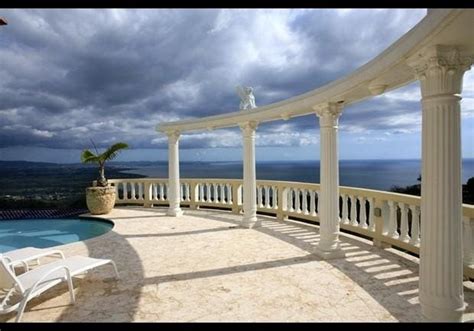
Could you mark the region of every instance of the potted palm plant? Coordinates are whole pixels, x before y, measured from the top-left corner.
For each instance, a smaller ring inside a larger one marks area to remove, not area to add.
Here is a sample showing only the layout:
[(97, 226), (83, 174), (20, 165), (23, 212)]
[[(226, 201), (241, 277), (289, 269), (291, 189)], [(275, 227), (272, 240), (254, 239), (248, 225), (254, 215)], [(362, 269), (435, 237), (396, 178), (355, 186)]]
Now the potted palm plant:
[(86, 200), (87, 206), (91, 214), (97, 215), (109, 213), (114, 207), (116, 195), (115, 188), (109, 185), (107, 180), (105, 177), (105, 162), (115, 158), (121, 150), (128, 148), (127, 143), (119, 142), (106, 149), (103, 153), (99, 153), (95, 146), (96, 154), (87, 149), (82, 151), (81, 156), (81, 161), (84, 163), (97, 163), (99, 166), (99, 176), (96, 182), (96, 186), (86, 188)]

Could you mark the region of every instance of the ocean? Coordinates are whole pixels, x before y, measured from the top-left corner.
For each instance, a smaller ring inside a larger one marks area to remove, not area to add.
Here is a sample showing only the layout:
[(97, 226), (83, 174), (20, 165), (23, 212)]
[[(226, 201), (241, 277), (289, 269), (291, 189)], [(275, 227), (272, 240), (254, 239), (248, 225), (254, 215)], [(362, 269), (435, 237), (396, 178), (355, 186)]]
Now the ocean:
[[(339, 160), (340, 185), (388, 191), (393, 186), (405, 186), (417, 184), (417, 179), (421, 172), (421, 160)], [(280, 161), (278, 162), (257, 162), (256, 167), (257, 179), (268, 180), (276, 180), (320, 183), (320, 168), (319, 161)], [(180, 162), (180, 178), (242, 178), (243, 170), (242, 162)], [(132, 169), (121, 172), (151, 177), (168, 178), (168, 164), (161, 162), (142, 166), (128, 166)], [(474, 159), (464, 159), (462, 165), (462, 183), (465, 184), (469, 178), (474, 177)]]

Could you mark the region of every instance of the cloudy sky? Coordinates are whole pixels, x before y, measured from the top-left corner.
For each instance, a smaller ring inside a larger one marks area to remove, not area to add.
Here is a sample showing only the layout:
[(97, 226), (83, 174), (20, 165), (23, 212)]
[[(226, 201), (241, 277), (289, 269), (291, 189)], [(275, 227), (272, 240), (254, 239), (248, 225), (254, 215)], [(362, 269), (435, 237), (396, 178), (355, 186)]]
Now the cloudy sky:
[[(121, 160), (166, 160), (167, 139), (153, 129), (159, 123), (226, 113), (238, 110), (239, 100), (234, 87), (240, 84), (253, 87), (258, 107), (309, 91), (347, 74), (373, 58), (390, 45), (422, 19), (426, 13), (425, 9), (343, 10), (196, 10), (114, 9), (20, 10), (7, 9), (0, 12), (9, 24), (0, 28), (0, 160), (23, 160), (65, 162), (78, 162), (80, 150), (91, 147), (91, 138), (100, 147), (119, 141), (126, 141), (133, 148), (120, 156)], [(421, 119), (419, 85), (415, 83), (381, 96), (347, 107), (340, 119), (340, 159), (421, 158)], [(319, 159), (318, 118), (312, 115), (284, 121), (262, 124), (257, 131), (257, 160)], [(238, 129), (223, 129), (182, 135), (181, 144), (181, 160), (241, 160), (241, 136)], [(474, 157), (474, 73), (468, 72), (465, 76), (462, 106), (463, 157)]]

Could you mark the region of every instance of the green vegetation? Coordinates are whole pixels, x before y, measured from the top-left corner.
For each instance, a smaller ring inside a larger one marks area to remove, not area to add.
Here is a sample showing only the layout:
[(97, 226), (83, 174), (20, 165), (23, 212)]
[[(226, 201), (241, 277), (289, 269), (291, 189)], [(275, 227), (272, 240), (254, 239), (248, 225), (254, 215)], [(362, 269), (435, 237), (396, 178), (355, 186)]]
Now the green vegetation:
[[(390, 191), (400, 193), (413, 195), (417, 196), (421, 196), (421, 174), (416, 181), (420, 182), (417, 184), (404, 187), (396, 186), (391, 187)], [(474, 176), (468, 179), (467, 183), (463, 185), (462, 191), (462, 195), (463, 203), (468, 204), (474, 204)]]
[(81, 161), (84, 163), (97, 163), (99, 166), (99, 176), (97, 180), (97, 186), (104, 187), (109, 186), (104, 174), (105, 166), (105, 162), (115, 158), (121, 150), (128, 148), (128, 144), (120, 142), (111, 146), (102, 153), (100, 155), (94, 143), (93, 144), (96, 151), (96, 154), (95, 154), (89, 150), (82, 151), (81, 156)]
[[(85, 195), (85, 191), (86, 187), (91, 186), (92, 181), (96, 178), (97, 170), (95, 166), (78, 164), (67, 164), (41, 163), (10, 161), (0, 161), (0, 210), (13, 209), (51, 209), (74, 208), (86, 208)], [(122, 172), (133, 168), (129, 166), (119, 163), (117, 164), (113, 163), (108, 166), (108, 175), (112, 178), (143, 178), (143, 175), (129, 174)]]

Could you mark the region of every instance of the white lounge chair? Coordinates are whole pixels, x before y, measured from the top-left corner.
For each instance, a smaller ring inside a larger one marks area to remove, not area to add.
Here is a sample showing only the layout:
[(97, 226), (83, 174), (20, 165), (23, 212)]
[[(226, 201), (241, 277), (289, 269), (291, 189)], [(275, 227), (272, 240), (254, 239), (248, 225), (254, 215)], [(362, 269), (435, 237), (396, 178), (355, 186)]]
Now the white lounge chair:
[[(79, 256), (73, 256), (39, 266), (29, 271), (17, 276), (5, 258), (0, 257), (0, 287), (7, 292), (5, 297), (0, 304), (0, 314), (5, 314), (13, 311), (17, 311), (16, 323), (20, 321), (28, 301), (54, 286), (64, 281), (67, 281), (72, 305), (75, 303), (75, 297), (73, 289), (72, 277), (79, 275), (97, 267), (107, 264), (112, 264), (117, 279), (119, 276), (115, 263), (111, 260), (107, 259), (101, 259)], [(8, 303), (11, 298), (11, 296), (16, 293), (20, 296), (20, 300), (12, 305)]]
[(27, 247), (25, 248), (18, 249), (4, 253), (3, 256), (8, 262), (12, 268), (20, 264), (24, 266), (26, 272), (29, 270), (29, 262), (35, 260), (39, 266), (40, 262), (40, 258), (48, 256), (57, 256), (64, 259), (65, 257), (62, 251), (55, 249), (46, 249), (31, 247)]

